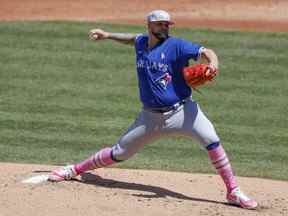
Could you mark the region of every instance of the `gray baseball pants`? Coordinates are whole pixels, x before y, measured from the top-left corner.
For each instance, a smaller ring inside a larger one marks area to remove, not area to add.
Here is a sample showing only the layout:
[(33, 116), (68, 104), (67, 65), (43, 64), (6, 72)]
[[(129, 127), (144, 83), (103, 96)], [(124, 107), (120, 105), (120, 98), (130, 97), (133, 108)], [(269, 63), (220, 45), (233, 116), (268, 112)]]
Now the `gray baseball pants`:
[(121, 161), (126, 160), (131, 157), (147, 144), (165, 136), (182, 135), (197, 140), (205, 147), (212, 143), (219, 142), (219, 138), (212, 124), (206, 116), (205, 116), (196, 102), (188, 99), (184, 105), (182, 105), (175, 110), (170, 111), (163, 113), (154, 112), (150, 110), (142, 109), (134, 123), (130, 127), (127, 132), (122, 135), (117, 144), (112, 147), (113, 151), (113, 155), (115, 159)]

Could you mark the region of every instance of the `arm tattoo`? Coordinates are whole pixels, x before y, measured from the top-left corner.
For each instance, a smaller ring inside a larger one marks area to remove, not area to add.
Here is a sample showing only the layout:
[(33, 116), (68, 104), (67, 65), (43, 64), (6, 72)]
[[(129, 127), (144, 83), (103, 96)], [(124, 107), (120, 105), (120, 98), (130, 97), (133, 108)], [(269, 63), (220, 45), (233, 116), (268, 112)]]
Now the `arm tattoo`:
[(134, 46), (136, 36), (137, 36), (136, 34), (124, 33), (110, 33), (109, 38), (110, 39), (126, 44), (133, 44)]

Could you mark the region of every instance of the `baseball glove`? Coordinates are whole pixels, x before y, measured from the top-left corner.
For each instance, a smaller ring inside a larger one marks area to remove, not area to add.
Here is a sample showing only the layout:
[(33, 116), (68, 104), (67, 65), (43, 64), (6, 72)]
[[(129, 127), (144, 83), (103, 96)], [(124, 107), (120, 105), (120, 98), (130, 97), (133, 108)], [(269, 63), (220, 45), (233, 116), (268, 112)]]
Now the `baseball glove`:
[(207, 81), (212, 81), (215, 76), (217, 75), (218, 71), (217, 69), (207, 64), (195, 64), (184, 68), (183, 71), (183, 75), (187, 85), (194, 89), (196, 89), (200, 86), (204, 85)]

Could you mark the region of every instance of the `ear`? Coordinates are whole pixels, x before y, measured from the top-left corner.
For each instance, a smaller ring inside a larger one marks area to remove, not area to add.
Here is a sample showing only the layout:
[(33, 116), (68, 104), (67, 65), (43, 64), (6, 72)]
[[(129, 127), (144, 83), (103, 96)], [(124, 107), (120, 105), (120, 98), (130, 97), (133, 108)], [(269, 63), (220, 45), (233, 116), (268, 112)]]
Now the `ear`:
[(148, 22), (147, 24), (147, 28), (150, 29), (151, 27), (151, 22)]
[(149, 21), (147, 24), (147, 29), (148, 33), (151, 33), (151, 23)]

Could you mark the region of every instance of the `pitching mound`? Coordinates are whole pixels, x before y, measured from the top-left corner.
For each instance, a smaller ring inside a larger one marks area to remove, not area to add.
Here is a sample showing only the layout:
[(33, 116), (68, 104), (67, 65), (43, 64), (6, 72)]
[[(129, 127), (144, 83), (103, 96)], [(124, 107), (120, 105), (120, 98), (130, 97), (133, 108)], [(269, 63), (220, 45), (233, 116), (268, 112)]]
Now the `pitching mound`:
[(219, 176), (157, 171), (130, 170), (106, 168), (85, 174), (77, 179), (69, 182), (53, 183), (47, 181), (37, 184), (21, 182), (34, 176), (47, 175), (49, 171), (55, 168), (51, 166), (10, 164), (1, 162), (0, 167), (1, 194), (0, 199), (0, 216), (7, 216), (15, 215), (20, 216), (34, 215), (49, 216), (67, 215), (72, 216), (87, 215), (108, 216), (115, 215), (119, 216), (140, 215), (150, 216), (173, 215), (185, 216), (196, 215), (220, 215), (224, 216), (249, 215), (266, 215), (281, 216), (288, 215), (288, 210), (287, 206), (288, 198), (288, 182), (275, 181), (252, 178), (237, 178), (243, 190), (247, 191), (253, 197), (261, 204), (257, 210), (244, 210), (227, 204), (225, 198), (225, 191)]

